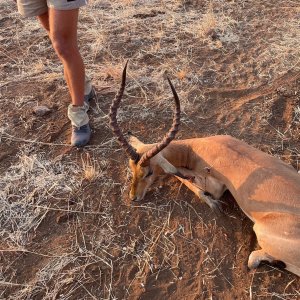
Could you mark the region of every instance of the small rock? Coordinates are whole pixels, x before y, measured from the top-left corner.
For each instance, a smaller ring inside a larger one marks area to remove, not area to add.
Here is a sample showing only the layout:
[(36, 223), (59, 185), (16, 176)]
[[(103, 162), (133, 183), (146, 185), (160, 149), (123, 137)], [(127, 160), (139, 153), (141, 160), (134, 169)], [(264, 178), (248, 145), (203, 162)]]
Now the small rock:
[(51, 112), (51, 108), (50, 110), (47, 106), (45, 106), (41, 105), (43, 106), (37, 106), (33, 108), (34, 115), (35, 113), (38, 116), (44, 116), (50, 113)]

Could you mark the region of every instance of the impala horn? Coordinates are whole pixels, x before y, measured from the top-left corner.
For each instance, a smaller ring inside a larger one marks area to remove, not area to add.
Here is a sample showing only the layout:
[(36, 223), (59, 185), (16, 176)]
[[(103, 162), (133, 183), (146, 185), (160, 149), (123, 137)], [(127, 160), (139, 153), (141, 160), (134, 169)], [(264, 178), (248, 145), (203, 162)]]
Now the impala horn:
[(179, 98), (175, 89), (172, 83), (168, 77), (167, 79), (170, 86), (174, 97), (175, 105), (173, 120), (172, 126), (169, 131), (162, 140), (161, 142), (151, 149), (143, 154), (138, 163), (142, 166), (146, 166), (149, 160), (157, 154), (167, 146), (174, 139), (179, 127), (180, 123), (180, 103)]
[(110, 125), (119, 142), (125, 151), (133, 161), (138, 162), (140, 158), (140, 156), (136, 151), (128, 142), (125, 138), (118, 124), (116, 116), (117, 116), (117, 111), (120, 105), (121, 100), (124, 92), (126, 80), (126, 73), (128, 61), (127, 61), (123, 70), (122, 75), (122, 79), (121, 84), (119, 90), (114, 99), (111, 105), (110, 110), (109, 116), (110, 120)]
[(179, 98), (173, 85), (169, 78), (167, 78), (168, 82), (170, 86), (174, 97), (175, 105), (172, 127), (162, 140), (162, 141), (141, 156), (137, 153), (135, 149), (131, 146), (125, 138), (118, 124), (116, 116), (117, 116), (117, 111), (120, 105), (121, 100), (124, 92), (126, 80), (126, 73), (128, 61), (127, 61), (123, 70), (121, 84), (119, 90), (114, 99), (110, 108), (109, 119), (110, 117), (110, 125), (119, 142), (129, 156), (135, 163), (139, 163), (142, 167), (147, 165), (149, 160), (157, 154), (162, 150), (174, 139), (179, 127), (180, 123), (180, 103)]

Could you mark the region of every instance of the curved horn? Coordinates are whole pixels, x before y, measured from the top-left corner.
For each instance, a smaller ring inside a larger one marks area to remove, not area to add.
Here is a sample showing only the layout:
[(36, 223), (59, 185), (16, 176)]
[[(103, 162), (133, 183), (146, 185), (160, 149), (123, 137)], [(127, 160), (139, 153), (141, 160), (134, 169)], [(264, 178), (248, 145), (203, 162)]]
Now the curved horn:
[(126, 73), (128, 61), (127, 61), (123, 70), (121, 84), (119, 90), (114, 99), (111, 105), (110, 110), (109, 116), (110, 120), (110, 125), (119, 142), (131, 159), (135, 161), (135, 162), (139, 162), (140, 156), (135, 150), (128, 142), (125, 138), (117, 122), (117, 118), (116, 117), (119, 106), (124, 92), (126, 80)]
[(177, 132), (178, 132), (178, 128), (180, 124), (180, 103), (179, 98), (173, 85), (169, 78), (167, 78), (169, 84), (171, 88), (174, 98), (175, 103), (175, 107), (172, 126), (168, 133), (165, 136), (161, 142), (151, 149), (142, 155), (142, 156), (139, 162), (140, 165), (143, 166), (147, 165), (148, 160), (155, 156), (157, 154), (162, 150), (174, 139)]

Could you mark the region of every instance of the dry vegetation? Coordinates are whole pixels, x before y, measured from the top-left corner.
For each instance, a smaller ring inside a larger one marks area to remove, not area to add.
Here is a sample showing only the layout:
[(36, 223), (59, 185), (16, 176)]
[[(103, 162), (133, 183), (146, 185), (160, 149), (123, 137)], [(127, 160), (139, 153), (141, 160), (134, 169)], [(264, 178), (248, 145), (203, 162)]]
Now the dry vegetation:
[[(81, 10), (79, 26), (80, 46), (88, 73), (93, 80), (98, 95), (90, 110), (94, 135), (89, 146), (79, 151), (68, 146), (70, 130), (66, 112), (69, 98), (62, 75), (62, 68), (53, 51), (46, 35), (35, 19), (24, 19), (20, 17), (13, 2), (1, 1), (0, 6), (0, 108), (0, 299), (251, 299), (300, 299), (300, 283), (297, 277), (282, 270), (266, 265), (253, 272), (248, 271), (246, 265), (248, 255), (255, 246), (251, 232), (252, 224), (239, 210), (230, 195), (224, 195), (224, 216), (219, 218), (178, 183), (172, 180), (162, 189), (154, 189), (143, 203), (135, 206), (127, 204), (130, 176), (125, 155), (118, 146), (108, 126), (108, 109), (119, 84), (121, 70), (126, 60), (130, 59), (129, 75), (124, 101), (119, 118), (125, 131), (129, 129), (147, 142), (156, 142), (169, 127), (172, 108), (171, 95), (164, 76), (171, 76), (181, 99), (183, 114), (179, 138), (224, 134), (231, 134), (290, 163), (299, 171), (300, 142), (300, 6), (297, 0), (273, 1), (222, 0), (202, 1), (193, 0), (159, 1), (133, 0), (111, 1), (90, 0), (90, 5)], [(44, 117), (32, 113), (37, 105), (46, 105), (50, 110)]]

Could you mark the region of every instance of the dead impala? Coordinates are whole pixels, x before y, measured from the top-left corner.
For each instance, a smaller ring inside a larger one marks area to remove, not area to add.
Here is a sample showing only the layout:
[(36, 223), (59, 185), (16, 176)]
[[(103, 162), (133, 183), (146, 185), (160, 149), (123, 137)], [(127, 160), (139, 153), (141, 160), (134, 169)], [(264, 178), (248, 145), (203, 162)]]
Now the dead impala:
[(215, 136), (173, 141), (180, 122), (180, 104), (178, 96), (172, 84), (168, 79), (175, 101), (175, 109), (172, 127), (160, 143), (154, 144), (144, 144), (135, 137), (130, 136), (129, 143), (122, 133), (117, 122), (116, 116), (125, 87), (127, 63), (123, 71), (121, 86), (111, 106), (110, 117), (110, 124), (118, 140), (130, 158), (129, 164), (133, 175), (130, 193), (130, 199), (138, 201), (143, 199), (147, 191), (157, 177), (163, 174), (173, 174), (201, 199), (205, 201), (213, 210), (219, 207), (219, 200), (225, 190), (229, 190), (242, 210), (254, 223), (254, 230), (261, 249), (253, 252), (249, 255), (248, 265), (250, 269), (255, 268), (263, 261), (273, 262), (282, 261), (290, 272), (300, 276), (300, 177), (295, 169), (282, 161), (230, 136)]

